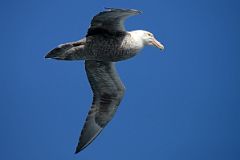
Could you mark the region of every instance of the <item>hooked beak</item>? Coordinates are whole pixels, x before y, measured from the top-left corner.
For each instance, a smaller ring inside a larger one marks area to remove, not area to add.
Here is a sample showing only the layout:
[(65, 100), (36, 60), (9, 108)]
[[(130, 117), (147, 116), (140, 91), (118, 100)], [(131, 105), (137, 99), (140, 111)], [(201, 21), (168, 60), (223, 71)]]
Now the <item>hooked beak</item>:
[(162, 50), (164, 49), (164, 48), (163, 44), (162, 44), (154, 38), (152, 42), (153, 45), (158, 48)]

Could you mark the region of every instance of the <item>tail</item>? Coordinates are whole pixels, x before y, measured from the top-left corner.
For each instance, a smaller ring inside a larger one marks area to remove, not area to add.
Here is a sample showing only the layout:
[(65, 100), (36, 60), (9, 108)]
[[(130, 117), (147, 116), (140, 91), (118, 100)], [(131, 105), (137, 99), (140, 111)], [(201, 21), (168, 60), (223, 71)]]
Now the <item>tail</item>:
[(50, 58), (60, 60), (82, 60), (84, 57), (84, 48), (86, 40), (85, 38), (80, 40), (79, 41), (62, 44), (50, 51), (45, 57), (46, 58)]

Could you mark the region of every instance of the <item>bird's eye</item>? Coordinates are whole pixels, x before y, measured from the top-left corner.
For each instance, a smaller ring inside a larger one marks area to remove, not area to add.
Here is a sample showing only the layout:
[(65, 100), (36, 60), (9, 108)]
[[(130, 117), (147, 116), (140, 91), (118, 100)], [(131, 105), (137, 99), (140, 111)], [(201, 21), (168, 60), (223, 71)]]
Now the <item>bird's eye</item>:
[(154, 36), (150, 33), (148, 33), (146, 34), (150, 37), (152, 37)]

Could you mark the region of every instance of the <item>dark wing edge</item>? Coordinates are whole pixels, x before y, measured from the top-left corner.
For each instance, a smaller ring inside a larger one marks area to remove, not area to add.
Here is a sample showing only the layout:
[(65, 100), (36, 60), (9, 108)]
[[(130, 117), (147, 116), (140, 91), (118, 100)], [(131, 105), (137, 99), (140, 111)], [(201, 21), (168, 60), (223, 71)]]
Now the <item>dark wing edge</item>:
[(122, 99), (124, 94), (125, 88), (120, 79), (115, 68), (114, 62), (106, 62), (87, 60), (85, 63), (85, 68), (89, 82), (91, 86), (93, 93), (93, 99), (92, 106), (89, 112), (82, 130), (77, 147), (75, 153), (79, 152), (85, 148), (100, 134), (103, 129), (113, 117), (118, 107), (117, 107)]
[(88, 32), (86, 36), (90, 36), (99, 32), (102, 34), (104, 32), (108, 32), (106, 33), (113, 32), (120, 32), (125, 31), (124, 23), (125, 19), (131, 16), (137, 15), (142, 13), (142, 11), (140, 11), (132, 9), (127, 9), (109, 8), (105, 8), (106, 10), (101, 12), (94, 16), (91, 22), (90, 29), (89, 27)]

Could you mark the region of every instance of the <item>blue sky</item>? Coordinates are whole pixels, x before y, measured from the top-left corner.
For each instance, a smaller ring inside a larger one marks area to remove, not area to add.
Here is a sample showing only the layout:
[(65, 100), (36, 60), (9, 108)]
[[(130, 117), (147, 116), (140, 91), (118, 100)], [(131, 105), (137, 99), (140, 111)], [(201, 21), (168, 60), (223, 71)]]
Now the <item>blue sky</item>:
[[(61, 160), (78, 159), (91, 160), (95, 159), (116, 160), (128, 159), (195, 160), (240, 160), (240, 69), (240, 51), (239, 47), (240, 37), (240, 13), (239, 2), (235, 0), (189, 0), (175, 1), (171, 0), (161, 1), (132, 1), (126, 0), (106, 1), (50, 0), (35, 1), (25, 0), (21, 1), (11, 0), (3, 0), (0, 5), (1, 31), (0, 42), (1, 46), (0, 81), (0, 127), (0, 159), (14, 160), (18, 159), (27, 160)], [(161, 53), (157, 48), (151, 47), (144, 48), (139, 55), (132, 59), (118, 63), (117, 67), (122, 80), (127, 88), (125, 96), (114, 118), (95, 141), (80, 154), (74, 155), (75, 149), (82, 126), (91, 103), (92, 97), (90, 87), (86, 78), (83, 62), (68, 62), (49, 60), (43, 58), (48, 51), (61, 43), (77, 40), (85, 35), (91, 19), (98, 12), (105, 7), (132, 8), (142, 10), (144, 14), (127, 19), (126, 26), (127, 30), (144, 29), (152, 32), (158, 40), (165, 44), (166, 50)]]

